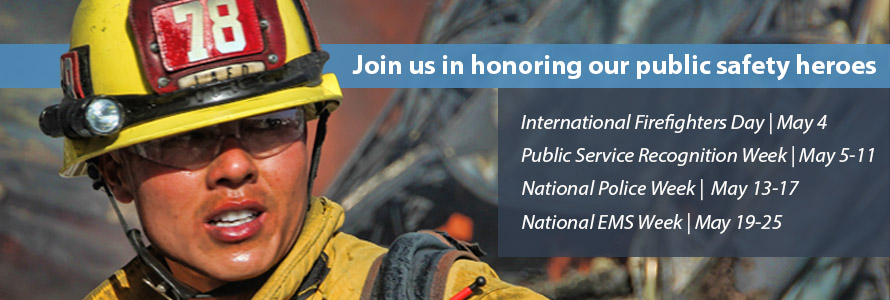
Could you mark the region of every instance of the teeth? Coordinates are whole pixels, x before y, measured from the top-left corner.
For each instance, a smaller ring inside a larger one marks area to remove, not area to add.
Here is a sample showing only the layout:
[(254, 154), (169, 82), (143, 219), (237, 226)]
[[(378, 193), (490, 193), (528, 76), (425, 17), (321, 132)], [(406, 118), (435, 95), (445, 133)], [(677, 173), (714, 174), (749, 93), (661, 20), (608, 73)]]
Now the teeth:
[(218, 216), (209, 222), (212, 226), (227, 227), (232, 227), (241, 225), (249, 222), (254, 220), (260, 213), (250, 210), (240, 210), (238, 211), (232, 211), (226, 212)]
[(240, 210), (236, 211), (232, 211), (226, 212), (220, 215), (213, 220), (221, 221), (230, 222), (241, 219), (251, 216), (255, 212), (248, 210)]

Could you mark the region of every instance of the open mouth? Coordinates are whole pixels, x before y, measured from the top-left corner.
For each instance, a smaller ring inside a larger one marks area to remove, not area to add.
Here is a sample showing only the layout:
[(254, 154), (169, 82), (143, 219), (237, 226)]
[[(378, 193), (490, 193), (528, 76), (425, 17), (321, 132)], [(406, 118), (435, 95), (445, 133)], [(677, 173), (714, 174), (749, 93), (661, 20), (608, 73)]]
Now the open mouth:
[(254, 220), (261, 214), (261, 212), (248, 209), (242, 210), (225, 212), (210, 220), (208, 224), (219, 227), (236, 227), (245, 224)]
[(254, 201), (231, 201), (223, 204), (210, 215), (205, 221), (204, 226), (210, 237), (218, 241), (226, 243), (237, 243), (248, 239), (257, 234), (262, 227), (266, 216), (265, 207)]

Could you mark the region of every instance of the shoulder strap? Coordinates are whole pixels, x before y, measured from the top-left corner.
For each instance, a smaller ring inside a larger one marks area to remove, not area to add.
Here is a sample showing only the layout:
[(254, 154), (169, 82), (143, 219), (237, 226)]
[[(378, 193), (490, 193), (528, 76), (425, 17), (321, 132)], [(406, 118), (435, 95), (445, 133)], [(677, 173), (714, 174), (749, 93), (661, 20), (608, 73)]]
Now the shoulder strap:
[(374, 288), (376, 279), (377, 279), (382, 261), (386, 253), (382, 253), (374, 261), (368, 272), (362, 291), (361, 295), (360, 300), (368, 300), (373, 299), (372, 296), (374, 292)]
[(447, 276), (454, 261), (461, 259), (469, 259), (477, 261), (485, 254), (476, 244), (471, 244), (454, 239), (443, 232), (433, 231), (423, 231), (402, 235), (393, 242), (388, 252), (377, 258), (370, 269), (363, 290), (361, 299), (443, 299), (446, 286)]
[(304, 278), (297, 292), (293, 295), (292, 300), (303, 300), (307, 299), (312, 295), (317, 292), (319, 287), (330, 271), (328, 264), (328, 256), (323, 251), (314, 263), (309, 273)]

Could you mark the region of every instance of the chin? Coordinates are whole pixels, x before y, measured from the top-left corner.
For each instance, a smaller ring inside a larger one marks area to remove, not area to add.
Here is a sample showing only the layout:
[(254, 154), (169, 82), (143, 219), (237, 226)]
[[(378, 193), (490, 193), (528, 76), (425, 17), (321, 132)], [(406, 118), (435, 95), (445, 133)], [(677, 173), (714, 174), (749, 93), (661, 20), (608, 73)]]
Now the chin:
[(219, 270), (210, 274), (213, 277), (220, 280), (230, 282), (245, 280), (253, 278), (261, 275), (270, 269), (270, 265), (263, 263), (264, 264), (256, 263), (246, 262), (244, 263), (228, 263), (224, 265), (216, 266)]
[(265, 249), (260, 248), (243, 251), (225, 255), (225, 258), (221, 258), (209, 259), (213, 256), (205, 256), (203, 260), (207, 265), (203, 269), (205, 274), (216, 279), (229, 282), (245, 280), (259, 276), (268, 271), (274, 266), (274, 255), (271, 253), (266, 253)]

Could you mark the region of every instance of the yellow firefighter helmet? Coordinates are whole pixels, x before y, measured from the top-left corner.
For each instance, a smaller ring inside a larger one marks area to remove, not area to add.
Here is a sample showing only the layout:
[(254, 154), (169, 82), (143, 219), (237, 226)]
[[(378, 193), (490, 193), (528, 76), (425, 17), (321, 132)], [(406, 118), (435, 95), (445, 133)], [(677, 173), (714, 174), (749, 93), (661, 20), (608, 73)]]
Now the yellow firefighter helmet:
[(315, 118), (323, 111), (331, 112), (339, 106), (342, 96), (336, 76), (321, 73), (328, 54), (321, 50), (304, 2), (289, 0), (85, 0), (78, 7), (72, 27), (70, 51), (61, 56), (61, 81), (64, 94), (63, 101), (44, 110), (40, 118), (41, 129), (50, 136), (65, 136), (62, 176), (71, 177), (86, 174), (86, 161), (111, 151), (154, 139), (251, 116), (301, 106), (309, 119)]

